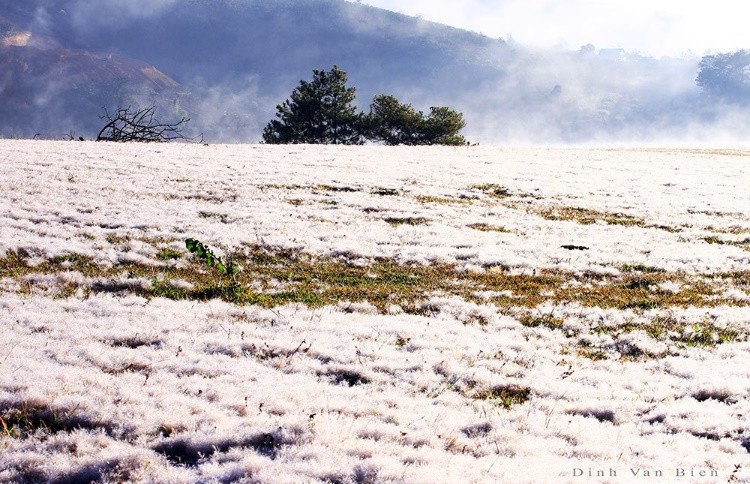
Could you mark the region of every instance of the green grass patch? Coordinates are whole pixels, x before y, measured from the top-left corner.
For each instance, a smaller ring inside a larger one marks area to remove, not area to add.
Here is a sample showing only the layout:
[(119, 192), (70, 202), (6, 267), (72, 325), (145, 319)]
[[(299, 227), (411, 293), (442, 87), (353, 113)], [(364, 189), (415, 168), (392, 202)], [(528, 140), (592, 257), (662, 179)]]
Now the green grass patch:
[(624, 303), (619, 306), (620, 309), (628, 309), (649, 310), (658, 308), (660, 306), (659, 302), (651, 299), (643, 299), (641, 300), (632, 301)]
[(396, 196), (400, 195), (400, 191), (396, 189), (378, 187), (380, 188), (374, 188), (370, 193), (375, 195), (382, 196)]
[[(655, 340), (671, 344), (678, 348), (697, 347), (713, 347), (738, 340), (741, 335), (736, 329), (716, 327), (708, 321), (697, 324), (686, 324), (668, 316), (658, 316), (640, 324), (632, 322), (611, 326), (599, 326), (593, 329), (595, 334), (607, 334), (617, 336), (637, 331), (642, 331)], [(601, 348), (593, 347), (584, 343), (577, 348), (577, 352), (581, 356), (594, 360), (607, 358), (607, 353)], [(653, 358), (666, 356), (666, 354), (656, 355), (646, 354), (638, 350), (622, 355), (626, 359), (637, 359), (641, 357)]]
[(207, 219), (216, 219), (225, 224), (229, 223), (229, 216), (226, 214), (214, 212), (204, 211), (199, 211), (198, 214), (199, 217)]
[(164, 247), (159, 250), (156, 256), (158, 260), (165, 261), (176, 260), (182, 258), (183, 253), (170, 247)]
[(118, 245), (129, 242), (132, 238), (125, 236), (120, 236), (112, 234), (110, 234), (105, 237), (105, 239), (109, 244), (114, 245)]
[(577, 207), (556, 206), (537, 209), (536, 213), (547, 220), (558, 221), (572, 221), (584, 225), (594, 224), (600, 221), (604, 222), (609, 225), (633, 226), (646, 227), (644, 219), (621, 213), (612, 213)]
[(598, 349), (585, 347), (577, 349), (577, 354), (581, 357), (589, 359), (593, 361), (600, 361), (608, 359), (608, 355), (605, 351)]
[(520, 323), (525, 326), (534, 328), (542, 326), (552, 329), (562, 329), (564, 322), (562, 319), (556, 318), (550, 315), (537, 315), (525, 314), (518, 319)]
[(295, 184), (261, 184), (256, 187), (262, 191), (269, 190), (279, 190), (290, 191), (303, 189), (307, 188), (301, 185)]
[(478, 391), (472, 395), (472, 399), (488, 401), (509, 410), (512, 406), (526, 403), (530, 399), (531, 393), (530, 388), (517, 385), (500, 385), (487, 389)]
[(664, 273), (667, 271), (658, 267), (639, 264), (632, 265), (626, 264), (620, 267), (621, 272), (637, 272), (649, 274), (658, 273)]
[(652, 225), (646, 225), (642, 227), (647, 228), (654, 228), (660, 230), (666, 231), (672, 233), (679, 233), (683, 231), (683, 229), (679, 227), (658, 224), (654, 224)]
[(471, 203), (470, 199), (462, 198), (448, 197), (444, 197), (425, 195), (420, 195), (416, 197), (417, 201), (424, 204), (438, 204), (442, 205), (459, 204), (465, 205)]
[(15, 438), (25, 438), (37, 433), (52, 434), (63, 432), (69, 432), (79, 429), (95, 430), (102, 429), (106, 431), (110, 430), (111, 424), (101, 421), (93, 420), (77, 414), (73, 411), (61, 410), (46, 406), (39, 403), (25, 402), (0, 402), (0, 435)]
[(494, 198), (498, 198), (502, 199), (511, 197), (512, 195), (508, 188), (504, 186), (496, 184), (480, 184), (474, 185), (471, 188), (475, 190), (478, 190), (489, 196)]
[[(436, 293), (454, 296), (479, 304), (490, 303), (500, 308), (533, 309), (542, 304), (564, 305), (573, 303), (588, 307), (631, 309), (637, 312), (658, 308), (683, 307), (748, 306), (747, 302), (722, 297), (728, 286), (750, 291), (750, 270), (708, 276), (671, 273), (642, 268), (614, 276), (578, 274), (555, 270), (540, 270), (533, 274), (514, 274), (503, 268), (489, 268), (482, 272), (464, 271), (450, 264), (413, 265), (397, 263), (389, 259), (378, 259), (363, 267), (349, 264), (346, 260), (317, 257), (298, 251), (250, 245), (227, 255), (226, 260), (237, 264), (244, 269), (230, 278), (204, 265), (194, 256), (162, 248), (155, 257), (160, 260), (181, 256), (180, 266), (172, 266), (125, 263), (111, 267), (100, 266), (91, 258), (76, 254), (61, 255), (31, 266), (31, 255), (24, 251), (10, 252), (0, 259), (0, 277), (20, 281), (26, 275), (76, 271), (91, 279), (116, 281), (111, 284), (85, 284), (78, 288), (75, 282), (68, 283), (58, 291), (63, 298), (72, 295), (80, 288), (84, 293), (108, 291), (126, 291), (150, 298), (205, 300), (219, 298), (239, 304), (252, 304), (271, 307), (293, 302), (318, 307), (346, 302), (369, 302), (383, 312), (391, 305), (398, 305), (408, 313), (423, 314), (425, 302)], [(526, 316), (522, 323), (531, 327), (543, 326), (558, 329), (562, 323), (552, 318)], [(135, 278), (151, 281), (150, 285), (129, 285), (115, 282)], [(680, 289), (675, 292), (659, 290), (658, 286), (668, 281)], [(34, 291), (33, 283), (25, 280), (21, 285), (24, 290)], [(499, 294), (487, 299), (477, 294), (487, 292)], [(192, 288), (183, 284), (175, 285), (170, 281), (186, 281)]]
[(428, 224), (429, 220), (423, 217), (389, 217), (382, 219), (386, 222), (392, 226), (396, 227), (402, 225), (408, 225), (415, 226)]
[(400, 348), (402, 348), (408, 344), (410, 342), (411, 338), (405, 338), (398, 334), (395, 343), (395, 345)]
[(687, 346), (710, 347), (721, 344), (735, 341), (739, 335), (737, 331), (730, 329), (714, 327), (708, 324), (694, 324), (690, 331), (683, 334), (679, 341)]
[(360, 188), (348, 186), (337, 186), (331, 185), (321, 184), (314, 187), (316, 190), (323, 191), (331, 192), (348, 193), (360, 192), (361, 190)]
[(750, 250), (750, 237), (743, 240), (726, 240), (716, 236), (707, 236), (702, 239), (707, 243), (713, 245), (728, 245), (738, 247), (744, 250)]
[(486, 232), (511, 233), (511, 231), (501, 226), (490, 225), (485, 223), (475, 223), (467, 226), (468, 227), (475, 230)]

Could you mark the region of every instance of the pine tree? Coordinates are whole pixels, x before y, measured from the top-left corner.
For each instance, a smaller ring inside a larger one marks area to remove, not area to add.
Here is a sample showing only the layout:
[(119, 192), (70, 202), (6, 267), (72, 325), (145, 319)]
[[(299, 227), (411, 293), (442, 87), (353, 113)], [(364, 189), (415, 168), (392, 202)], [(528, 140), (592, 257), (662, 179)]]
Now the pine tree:
[(373, 141), (381, 141), (388, 145), (411, 145), (420, 144), (420, 132), (424, 120), (421, 112), (417, 112), (410, 104), (401, 104), (397, 98), (391, 95), (379, 95), (374, 98), (370, 108), (370, 113), (365, 120), (367, 138)]
[(458, 132), (466, 126), (462, 114), (447, 107), (431, 107), (429, 115), (425, 116), (423, 112), (417, 111), (409, 104), (402, 104), (393, 95), (379, 95), (374, 98), (370, 108), (370, 113), (362, 118), (366, 136), (369, 140), (382, 142), (388, 145), (466, 145), (468, 141)]
[(284, 103), (277, 106), (276, 120), (271, 121), (264, 129), (263, 139), (266, 144), (362, 144), (363, 140), (359, 132), (360, 116), (353, 105), (356, 89), (346, 87), (347, 73), (335, 66), (330, 71), (320, 70), (313, 70), (313, 80), (309, 82), (303, 80)]
[(430, 107), (430, 114), (424, 119), (424, 144), (437, 145), (444, 145), (459, 146), (468, 144), (465, 138), (458, 132), (466, 126), (462, 114), (447, 107)]

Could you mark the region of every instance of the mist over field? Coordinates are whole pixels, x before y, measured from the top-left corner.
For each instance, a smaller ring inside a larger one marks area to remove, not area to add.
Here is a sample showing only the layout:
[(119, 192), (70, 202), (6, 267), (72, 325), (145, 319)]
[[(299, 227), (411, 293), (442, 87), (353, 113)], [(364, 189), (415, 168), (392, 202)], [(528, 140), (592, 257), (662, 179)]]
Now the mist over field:
[[(471, 141), (482, 143), (729, 143), (745, 140), (749, 130), (747, 58), (717, 66), (717, 75), (702, 87), (696, 82), (703, 60), (697, 55), (654, 58), (608, 45), (585, 45), (575, 49), (530, 47), (343, 0), (223, 1), (187, 0), (137, 1), (4, 1), (0, 1), (0, 66), (0, 134), (5, 137), (60, 137), (71, 132), (88, 138), (96, 135), (102, 106), (157, 104), (164, 118), (190, 116), (192, 133), (203, 133), (207, 141), (256, 142), (264, 125), (272, 118), (277, 104), (286, 99), (300, 79), (310, 79), (312, 69), (337, 65), (349, 73), (349, 84), (358, 88), (357, 106), (366, 112), (374, 95), (386, 92), (425, 111), (432, 105), (447, 105), (464, 113), (468, 126), (464, 132)], [(720, 89), (734, 81), (736, 90)]]

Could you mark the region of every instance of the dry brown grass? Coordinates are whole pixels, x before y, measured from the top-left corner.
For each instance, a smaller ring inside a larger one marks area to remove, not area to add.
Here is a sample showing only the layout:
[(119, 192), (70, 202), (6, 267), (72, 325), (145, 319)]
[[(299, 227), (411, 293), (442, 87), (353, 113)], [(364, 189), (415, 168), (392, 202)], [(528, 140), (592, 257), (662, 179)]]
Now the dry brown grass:
[[(619, 276), (568, 273), (556, 270), (541, 270), (534, 274), (514, 274), (498, 266), (479, 273), (461, 271), (449, 264), (417, 265), (400, 264), (388, 259), (379, 259), (364, 267), (353, 266), (342, 260), (315, 257), (301, 252), (250, 245), (230, 256), (245, 268), (238, 280), (243, 290), (240, 294), (227, 294), (227, 283), (183, 252), (161, 245), (156, 259), (163, 264), (154, 266), (128, 263), (109, 268), (96, 265), (92, 259), (76, 254), (55, 257), (33, 267), (29, 265), (30, 255), (22, 251), (10, 253), (0, 260), (0, 278), (19, 280), (30, 274), (52, 274), (74, 270), (89, 278), (116, 279), (125, 277), (152, 280), (151, 288), (123, 289), (148, 297), (166, 297), (174, 299), (196, 299), (225, 298), (236, 302), (270, 307), (291, 302), (301, 302), (311, 306), (321, 306), (346, 301), (368, 301), (384, 312), (389, 305), (398, 305), (408, 312), (420, 313), (424, 302), (435, 292), (458, 296), (480, 304), (486, 301), (474, 295), (480, 290), (501, 293), (487, 301), (501, 308), (534, 308), (543, 303), (560, 304), (576, 303), (586, 307), (630, 309), (637, 311), (673, 307), (713, 307), (723, 305), (748, 306), (746, 302), (722, 297), (727, 288), (733, 287), (746, 291), (750, 289), (750, 271), (701, 276), (665, 272), (657, 268), (642, 266), (625, 267)], [(177, 289), (169, 281), (180, 279), (193, 284), (193, 290)], [(680, 289), (674, 292), (660, 289), (659, 285), (666, 282), (678, 283)], [(556, 323), (527, 320), (528, 325), (560, 326)], [(76, 289), (74, 285), (65, 291), (66, 296)], [(183, 258), (178, 266), (169, 262)], [(94, 286), (85, 290), (106, 290)]]
[(728, 245), (740, 248), (744, 250), (750, 251), (750, 237), (740, 240), (729, 240), (721, 238), (717, 236), (706, 236), (703, 240), (709, 244), (724, 245)]
[(555, 221), (573, 221), (577, 223), (586, 225), (596, 223), (601, 221), (609, 225), (635, 226), (644, 227), (646, 224), (643, 219), (622, 213), (612, 213), (577, 207), (554, 206), (542, 207), (533, 209), (533, 211), (545, 219)]

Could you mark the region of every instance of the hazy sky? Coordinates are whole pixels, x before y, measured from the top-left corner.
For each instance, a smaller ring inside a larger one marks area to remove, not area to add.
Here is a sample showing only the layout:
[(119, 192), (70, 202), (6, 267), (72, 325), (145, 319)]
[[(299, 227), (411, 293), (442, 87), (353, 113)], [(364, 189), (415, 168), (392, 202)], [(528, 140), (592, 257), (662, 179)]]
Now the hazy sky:
[(508, 38), (509, 33), (517, 43), (531, 46), (550, 47), (559, 46), (576, 49), (585, 43), (592, 43), (598, 48), (617, 47), (652, 55), (679, 55), (689, 51), (700, 56), (708, 51), (721, 52), (750, 47), (750, 31), (747, 18), (750, 5), (746, 0), (424, 0), (362, 0), (367, 4), (411, 15), (420, 15), (425, 19), (480, 32), (492, 37)]

